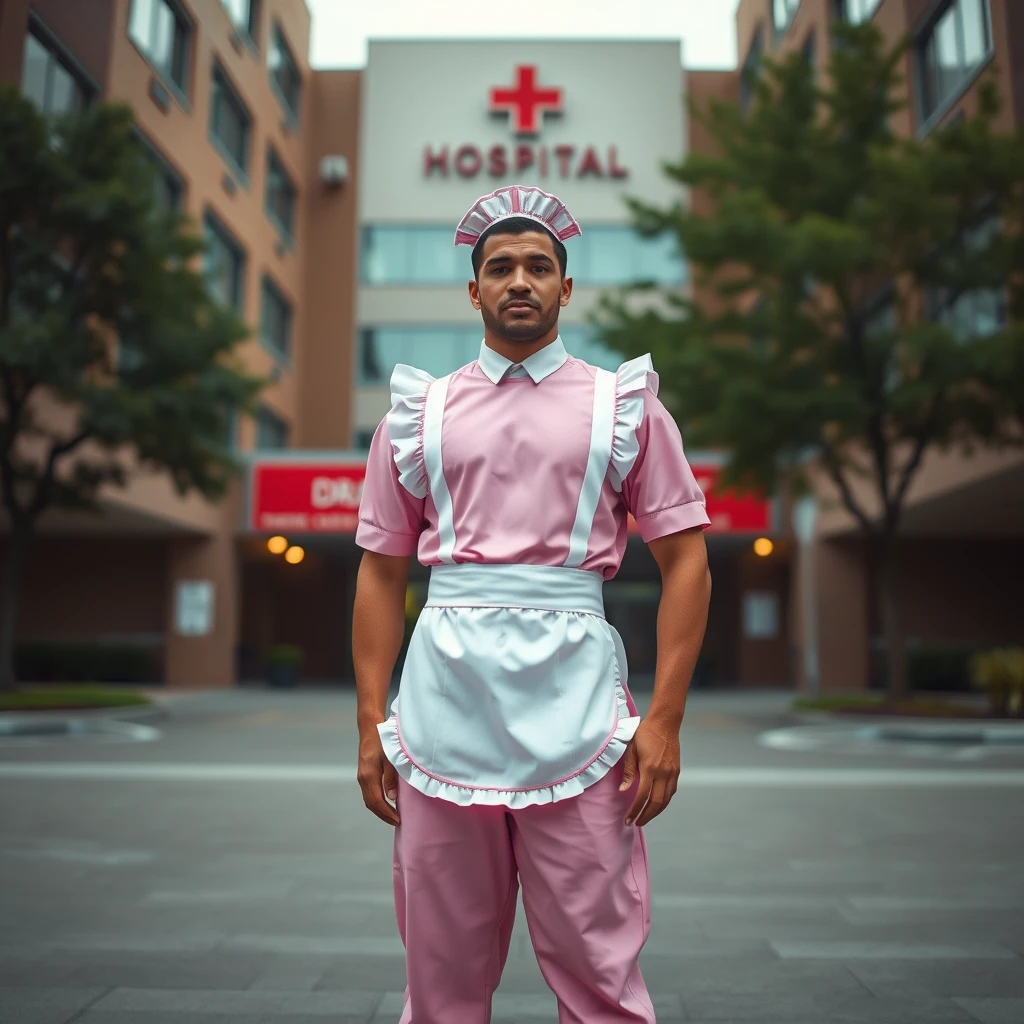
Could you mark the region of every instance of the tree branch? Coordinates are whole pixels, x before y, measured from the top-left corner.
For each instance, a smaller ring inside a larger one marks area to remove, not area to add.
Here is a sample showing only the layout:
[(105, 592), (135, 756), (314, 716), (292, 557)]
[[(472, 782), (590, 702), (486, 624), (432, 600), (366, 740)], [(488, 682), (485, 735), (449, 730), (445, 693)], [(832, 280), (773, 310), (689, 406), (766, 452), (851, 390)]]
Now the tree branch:
[(59, 458), (71, 452), (92, 435), (92, 429), (86, 428), (60, 444), (54, 444), (51, 448), (43, 476), (36, 489), (35, 497), (28, 511), (29, 517), (34, 518), (42, 512), (48, 504), (55, 477), (56, 463)]
[(835, 452), (831, 448), (825, 447), (823, 454), (823, 461), (830, 478), (839, 490), (844, 505), (860, 524), (866, 535), (873, 536), (877, 533), (874, 525), (855, 499), (847, 481), (843, 475), (841, 466)]

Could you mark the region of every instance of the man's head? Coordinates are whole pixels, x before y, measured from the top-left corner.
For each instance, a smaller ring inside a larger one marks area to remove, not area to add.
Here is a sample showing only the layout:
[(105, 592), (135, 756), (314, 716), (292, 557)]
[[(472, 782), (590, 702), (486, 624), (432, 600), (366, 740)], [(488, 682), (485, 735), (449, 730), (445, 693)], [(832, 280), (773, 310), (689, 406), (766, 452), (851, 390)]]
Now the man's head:
[(556, 330), (560, 308), (568, 304), (572, 288), (572, 280), (566, 276), (567, 256), (565, 245), (541, 224), (529, 217), (508, 217), (493, 224), (481, 234), (473, 249), (472, 260), (475, 278), (469, 285), (471, 302), (480, 310), (487, 330), (507, 341), (536, 342)]

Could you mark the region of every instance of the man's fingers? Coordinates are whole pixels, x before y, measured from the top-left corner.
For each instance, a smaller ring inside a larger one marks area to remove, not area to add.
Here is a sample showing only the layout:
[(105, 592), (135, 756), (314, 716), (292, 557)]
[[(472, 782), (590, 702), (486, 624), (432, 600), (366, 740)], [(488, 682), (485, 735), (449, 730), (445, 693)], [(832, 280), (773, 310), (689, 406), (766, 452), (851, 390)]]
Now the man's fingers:
[(395, 810), (386, 800), (384, 786), (387, 775), (385, 768), (380, 768), (375, 770), (361, 771), (357, 775), (365, 806), (380, 819), (391, 825), (398, 825), (400, 820)]
[(390, 762), (386, 762), (383, 773), (382, 779), (383, 791), (388, 801), (395, 803), (397, 799), (397, 772), (394, 766)]
[(651, 782), (641, 768), (639, 776), (639, 784), (637, 792), (627, 813), (625, 821), (625, 825), (632, 825), (635, 819), (644, 807), (648, 800), (651, 788)]
[(620, 791), (628, 790), (634, 782), (637, 771), (637, 757), (635, 743), (631, 740), (627, 746), (624, 761), (624, 768), (622, 781), (620, 785)]
[(636, 822), (636, 827), (642, 827), (659, 814), (667, 804), (668, 800), (666, 779), (657, 779), (653, 784), (649, 801)]

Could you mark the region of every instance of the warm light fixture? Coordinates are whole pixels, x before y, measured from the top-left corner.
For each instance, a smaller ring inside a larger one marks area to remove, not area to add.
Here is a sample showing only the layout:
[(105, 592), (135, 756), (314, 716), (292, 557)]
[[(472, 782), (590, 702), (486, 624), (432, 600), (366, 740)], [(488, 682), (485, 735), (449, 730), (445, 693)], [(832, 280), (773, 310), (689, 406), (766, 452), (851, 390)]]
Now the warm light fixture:
[(275, 555), (283, 553), (289, 546), (286, 538), (278, 535), (268, 539), (267, 544), (268, 550)]
[(754, 541), (753, 548), (756, 555), (760, 557), (767, 557), (774, 551), (774, 543), (768, 538), (762, 537)]
[(287, 549), (284, 556), (286, 561), (292, 564), (296, 564), (303, 560), (305, 552), (303, 548), (299, 546), (292, 546)]

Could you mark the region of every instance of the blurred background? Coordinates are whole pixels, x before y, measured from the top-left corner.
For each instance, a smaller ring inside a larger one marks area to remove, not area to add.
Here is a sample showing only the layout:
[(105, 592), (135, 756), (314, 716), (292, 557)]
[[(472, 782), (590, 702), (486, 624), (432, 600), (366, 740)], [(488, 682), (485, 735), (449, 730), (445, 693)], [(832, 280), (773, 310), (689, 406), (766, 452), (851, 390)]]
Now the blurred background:
[[(708, 503), (713, 602), (683, 732), (684, 775), (672, 806), (648, 830), (655, 924), (642, 963), (661, 1020), (871, 1024), (1024, 1021), (1024, 813), (1024, 602), (1024, 4), (1017, 0), (713, 0), (483, 4), (402, 0), (0, 0), (0, 1023), (75, 1024), (396, 1021), (402, 1009), (403, 951), (393, 925), (389, 831), (364, 811), (355, 778), (357, 735), (350, 636), (359, 551), (353, 542), (368, 445), (390, 404), (389, 375), (403, 361), (440, 376), (476, 358), (482, 327), (466, 296), (470, 255), (452, 246), (454, 226), (477, 198), (514, 181), (558, 194), (585, 229), (567, 245), (575, 292), (560, 325), (569, 352), (608, 370), (649, 351)], [(656, 659), (657, 567), (630, 521), (622, 569), (605, 587), (607, 617), (622, 635), (641, 712), (649, 700)], [(520, 927), (495, 1005), (495, 1021), (554, 1020), (555, 1009)], [(425, 600), (427, 572), (415, 565), (407, 596), (407, 637)]]

